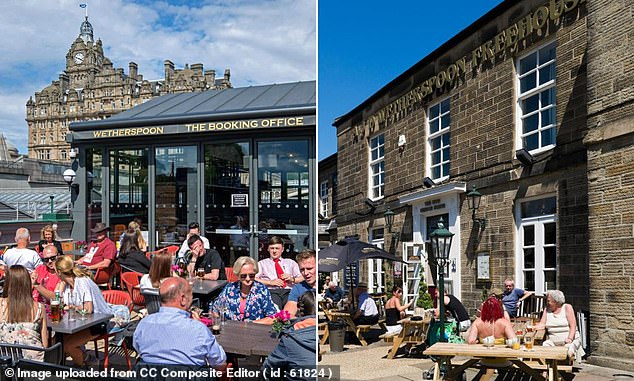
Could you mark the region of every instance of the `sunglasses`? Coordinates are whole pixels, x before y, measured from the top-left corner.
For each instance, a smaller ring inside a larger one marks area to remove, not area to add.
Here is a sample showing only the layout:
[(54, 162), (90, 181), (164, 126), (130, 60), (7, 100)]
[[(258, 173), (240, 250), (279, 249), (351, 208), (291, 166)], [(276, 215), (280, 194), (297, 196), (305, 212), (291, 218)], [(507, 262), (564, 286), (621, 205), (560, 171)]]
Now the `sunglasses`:
[(239, 277), (241, 280), (246, 280), (248, 276), (251, 279), (255, 279), (255, 274), (251, 273), (253, 274), (240, 274)]
[(57, 256), (55, 256), (51, 257), (43, 258), (43, 261), (46, 262), (54, 262), (56, 260)]

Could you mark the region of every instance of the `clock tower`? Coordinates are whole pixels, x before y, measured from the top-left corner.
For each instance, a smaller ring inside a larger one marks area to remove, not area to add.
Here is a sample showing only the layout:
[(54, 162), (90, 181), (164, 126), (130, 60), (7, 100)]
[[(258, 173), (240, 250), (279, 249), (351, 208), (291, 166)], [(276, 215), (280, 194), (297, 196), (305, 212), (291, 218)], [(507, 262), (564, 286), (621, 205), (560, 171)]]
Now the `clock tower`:
[(72, 44), (66, 56), (66, 72), (69, 78), (69, 86), (72, 88), (83, 88), (94, 79), (95, 75), (101, 71), (104, 58), (103, 49), (101, 39), (94, 43), (93, 32), (93, 28), (86, 15), (85, 21), (80, 25), (80, 34)]

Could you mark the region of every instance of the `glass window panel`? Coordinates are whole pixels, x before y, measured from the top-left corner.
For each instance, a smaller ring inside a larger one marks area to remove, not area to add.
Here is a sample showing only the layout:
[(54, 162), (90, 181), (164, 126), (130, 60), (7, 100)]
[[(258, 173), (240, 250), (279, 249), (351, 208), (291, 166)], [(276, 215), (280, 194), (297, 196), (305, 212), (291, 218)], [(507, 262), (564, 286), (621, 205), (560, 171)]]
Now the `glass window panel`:
[(157, 248), (173, 245), (180, 245), (185, 239), (188, 232), (188, 224), (199, 220), (198, 208), (198, 180), (197, 157), (197, 146), (174, 146), (170, 147), (156, 147), (155, 152), (155, 166), (156, 176), (155, 181), (156, 197), (156, 212)]
[(541, 112), (542, 122), (542, 126), (546, 126), (550, 125), (554, 123), (554, 108), (554, 107)]
[(439, 128), (439, 123), (438, 119), (434, 119), (430, 121), (430, 133), (433, 133), (431, 134), (438, 132)]
[(539, 63), (540, 65), (545, 63), (551, 60), (555, 59), (555, 55), (556, 49), (555, 44), (551, 44), (539, 50)]
[(555, 64), (551, 64), (546, 66), (539, 69), (539, 84), (541, 85), (555, 78)]
[(523, 138), (523, 145), (528, 151), (533, 150), (538, 148), (538, 134), (533, 134)]
[(556, 197), (550, 197), (546, 198), (528, 201), (521, 203), (521, 217), (526, 218), (535, 217), (545, 215), (551, 215), (556, 213)]
[(535, 243), (535, 226), (533, 225), (525, 225), (524, 227), (523, 225), (524, 236), (524, 240), (523, 245), (526, 246), (533, 246)]
[(378, 150), (377, 149), (373, 149), (372, 151), (371, 149), (371, 160), (374, 161), (378, 159), (379, 158), (378, 154)]
[(450, 114), (446, 114), (441, 118), (442, 122), (442, 127), (443, 129), (449, 127), (450, 125)]
[(554, 223), (548, 223), (544, 224), (544, 244), (556, 244), (556, 223), (552, 222)]
[[(204, 201), (205, 213), (204, 232), (201, 232), (210, 240), (210, 246), (218, 251), (226, 266), (231, 266), (237, 257), (249, 255), (250, 251), (249, 242), (249, 207), (251, 203), (248, 197), (250, 180), (249, 172), (250, 162), (249, 144), (245, 142), (214, 144), (205, 145), (204, 162)], [(300, 183), (300, 172), (287, 173), (286, 181), (296, 188)]]
[(447, 99), (443, 100), (440, 105), (441, 107), (441, 112), (444, 113), (448, 111), (449, 111), (450, 107), (450, 100), (448, 97)]
[(433, 164), (437, 164), (440, 163), (441, 159), (441, 152), (439, 151), (435, 151), (437, 152), (432, 153), (432, 162)]
[(433, 106), (430, 109), (430, 113), (429, 117), (430, 119), (438, 117), (439, 113), (439, 106), (438, 104)]
[(523, 119), (523, 133), (526, 133), (537, 130), (539, 122), (539, 114), (536, 113)]
[(383, 158), (384, 156), (384, 147), (386, 146), (382, 145), (380, 147), (379, 145), (378, 152), (378, 156), (379, 158)]
[(535, 276), (534, 271), (524, 271), (524, 289), (529, 290), (535, 290)]
[(544, 271), (544, 290), (552, 290), (556, 289), (556, 271), (554, 270), (547, 270), (549, 271)]
[(529, 74), (521, 79), (520, 82), (520, 92), (523, 93), (531, 89), (535, 88), (536, 84), (536, 73), (534, 72), (530, 74)]
[(431, 142), (432, 150), (436, 150), (440, 149), (441, 145), (441, 139), (442, 138), (438, 137), (431, 140)]
[(91, 148), (87, 150), (86, 157), (86, 167), (87, 185), (86, 183), (87, 195), (86, 222), (86, 237), (90, 238), (93, 234), (89, 231), (94, 227), (96, 223), (102, 221), (102, 203), (103, 179), (102, 162), (103, 157), (101, 148)]
[(110, 225), (113, 233), (111, 237), (115, 242), (119, 240), (120, 236), (125, 230), (130, 221), (137, 219), (142, 227), (142, 230), (147, 230), (148, 214), (148, 149), (128, 149), (126, 150), (110, 150), (110, 157)]
[(541, 99), (541, 107), (546, 107), (550, 105), (554, 104), (555, 96), (555, 88), (553, 87), (540, 93)]
[(538, 109), (539, 107), (539, 94), (536, 94), (522, 101), (522, 106), (523, 114), (527, 114), (532, 112)]
[(536, 67), (537, 59), (537, 53), (535, 52), (520, 60), (520, 75), (525, 73)]
[(377, 137), (378, 141), (378, 143), (380, 146), (384, 144), (384, 135), (382, 134)]
[(524, 251), (524, 268), (531, 269), (531, 268), (535, 268), (535, 252), (534, 248), (525, 248)]
[(443, 167), (443, 176), (449, 176), (450, 164), (448, 163), (444, 163), (442, 167)]
[[(287, 140), (283, 141), (257, 142), (258, 202), (258, 219), (257, 225), (258, 233), (258, 259), (268, 258), (268, 239), (273, 235), (280, 236), (284, 241), (284, 249), (283, 257), (288, 258), (294, 258), (297, 253), (305, 248), (310, 241), (309, 222), (309, 157), (308, 153), (309, 147), (308, 140)], [(292, 187), (287, 184), (288, 173), (300, 173), (300, 182), (298, 187)], [(281, 181), (279, 186), (271, 182), (268, 178), (267, 173), (279, 173)], [(266, 198), (267, 192), (271, 192), (272, 196), (270, 201)]]
[(450, 148), (444, 148), (442, 151), (442, 160), (445, 161), (449, 160), (450, 156)]
[(546, 146), (551, 145), (555, 143), (555, 138), (554, 134), (555, 130), (554, 128), (550, 128), (546, 130), (541, 132), (542, 146)]
[(449, 146), (450, 142), (450, 134), (451, 133), (447, 132), (442, 135), (442, 140), (443, 146)]
[(544, 250), (544, 267), (547, 268), (556, 268), (556, 247), (552, 246), (548, 246), (543, 248)]
[(439, 178), (441, 177), (440, 166), (437, 166), (432, 168), (432, 176), (434, 179)]

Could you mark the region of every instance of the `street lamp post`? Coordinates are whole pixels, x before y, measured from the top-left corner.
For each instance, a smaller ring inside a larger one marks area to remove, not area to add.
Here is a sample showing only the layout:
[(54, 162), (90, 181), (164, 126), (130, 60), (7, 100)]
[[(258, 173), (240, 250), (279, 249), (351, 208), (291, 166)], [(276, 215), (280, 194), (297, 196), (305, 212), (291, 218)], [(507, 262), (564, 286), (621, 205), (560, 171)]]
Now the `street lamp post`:
[(445, 321), (444, 290), (444, 273), (447, 262), (449, 258), (451, 244), (454, 234), (447, 230), (444, 226), (443, 219), (441, 218), (438, 223), (437, 229), (430, 234), (432, 250), (434, 256), (437, 264), (438, 278), (438, 288), (439, 296), (437, 302), (439, 303), (440, 323), (440, 334), (439, 341), (444, 342), (445, 340), (444, 335), (445, 329), (444, 325)]

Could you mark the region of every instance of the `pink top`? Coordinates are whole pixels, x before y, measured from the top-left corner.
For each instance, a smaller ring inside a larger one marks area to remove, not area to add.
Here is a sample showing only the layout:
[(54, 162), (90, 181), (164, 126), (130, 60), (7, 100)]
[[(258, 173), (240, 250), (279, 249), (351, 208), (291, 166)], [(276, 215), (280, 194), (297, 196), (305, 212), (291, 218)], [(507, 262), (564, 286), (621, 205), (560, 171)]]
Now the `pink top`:
[[(51, 271), (46, 265), (41, 265), (37, 267), (33, 270), (37, 273), (37, 282), (47, 289), (53, 291), (60, 280), (58, 276), (55, 271)], [(34, 299), (42, 303), (49, 303), (49, 300), (34, 290), (33, 295)]]

